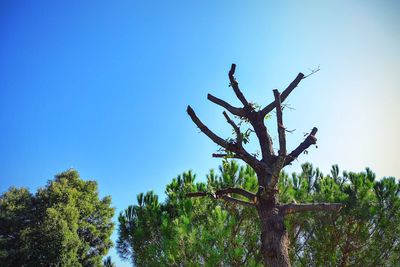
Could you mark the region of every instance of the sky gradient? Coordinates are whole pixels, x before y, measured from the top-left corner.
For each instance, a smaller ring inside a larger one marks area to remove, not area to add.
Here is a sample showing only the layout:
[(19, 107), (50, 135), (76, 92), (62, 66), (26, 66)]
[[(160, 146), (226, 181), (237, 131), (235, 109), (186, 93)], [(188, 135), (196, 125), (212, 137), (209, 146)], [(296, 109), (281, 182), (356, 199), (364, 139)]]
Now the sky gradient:
[[(379, 175), (400, 177), (400, 164), (398, 159), (400, 128), (400, 85), (400, 5), (398, 1), (246, 1), (226, 1), (73, 1), (1, 1), (0, 9), (0, 193), (12, 186), (27, 186), (34, 192), (56, 174), (69, 168), (76, 168), (83, 178), (98, 180), (101, 196), (111, 195), (116, 214), (134, 202), (138, 193), (153, 190), (162, 196), (166, 184), (179, 173), (191, 169), (203, 180), (209, 169), (218, 167), (220, 161), (210, 156), (218, 147), (201, 134), (186, 114), (186, 106), (190, 104), (202, 120), (219, 135), (227, 138), (231, 132), (221, 113), (222, 109), (207, 101), (206, 96), (209, 92), (234, 104), (240, 105), (228, 84), (227, 73), (232, 62), (237, 64), (236, 75), (242, 90), (249, 100), (265, 105), (273, 99), (272, 88), (283, 90), (296, 76), (298, 72), (308, 73), (318, 65), (322, 70), (302, 81), (286, 101), (295, 109), (284, 112), (284, 121), (287, 128), (297, 130), (287, 136), (289, 151), (295, 147), (312, 127), (318, 127), (318, 148), (311, 148), (308, 155), (304, 155), (287, 171), (299, 171), (301, 163), (309, 161), (327, 174), (332, 164), (339, 164), (340, 170), (361, 171), (368, 166)], [(119, 266), (131, 266), (119, 261), (114, 250), (110, 253)], [(273, 121), (270, 132), (275, 133)]]

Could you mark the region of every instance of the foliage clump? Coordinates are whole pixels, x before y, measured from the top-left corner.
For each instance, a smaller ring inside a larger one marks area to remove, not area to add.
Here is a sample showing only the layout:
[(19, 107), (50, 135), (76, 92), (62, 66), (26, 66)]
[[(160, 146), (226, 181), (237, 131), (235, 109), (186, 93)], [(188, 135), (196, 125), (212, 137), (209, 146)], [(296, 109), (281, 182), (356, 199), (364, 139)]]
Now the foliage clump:
[(69, 170), (56, 175), (54, 180), (49, 181), (45, 187), (41, 188), (34, 195), (25, 188), (11, 188), (0, 196), (0, 258), (1, 266), (101, 266), (103, 257), (112, 245), (110, 237), (113, 229), (112, 218), (115, 210), (111, 207), (111, 197), (99, 198), (97, 185), (96, 181), (83, 181), (76, 170)]

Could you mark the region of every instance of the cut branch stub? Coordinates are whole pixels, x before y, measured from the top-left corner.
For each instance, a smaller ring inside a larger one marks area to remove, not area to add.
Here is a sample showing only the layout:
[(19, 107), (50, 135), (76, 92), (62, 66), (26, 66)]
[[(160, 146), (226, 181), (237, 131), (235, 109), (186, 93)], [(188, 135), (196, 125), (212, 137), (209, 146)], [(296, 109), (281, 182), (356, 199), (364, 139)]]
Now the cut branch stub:
[(278, 90), (274, 89), (273, 91), (275, 99), (275, 103), (277, 120), (277, 125), (279, 141), (279, 153), (277, 153), (281, 156), (286, 156), (286, 145), (285, 128), (283, 124), (283, 119), (281, 103), (281, 96)]
[(217, 158), (233, 158), (242, 159), (239, 156), (233, 153), (214, 153), (213, 152), (212, 157)]
[(279, 208), (281, 212), (285, 215), (294, 213), (312, 211), (330, 211), (339, 212), (345, 205), (341, 203), (311, 203), (299, 204), (295, 204), (291, 203), (293, 204), (288, 204), (280, 206)]
[(233, 64), (232, 63), (231, 68), (228, 74), (230, 82), (230, 87), (231, 85), (235, 93), (238, 98), (246, 108), (249, 107), (249, 103), (248, 102), (239, 88), (238, 83), (235, 78), (234, 75), (236, 68), (236, 64)]
[(315, 126), (310, 133), (303, 142), (286, 157), (285, 164), (286, 165), (290, 164), (295, 159), (308, 148), (312, 145), (315, 144), (316, 144), (317, 139), (315, 136), (318, 130)]
[(214, 96), (210, 94), (208, 94), (207, 97), (207, 99), (216, 104), (223, 107), (227, 110), (232, 114), (237, 116), (244, 117), (245, 115), (243, 108), (240, 108), (234, 107), (225, 101)]
[(194, 111), (189, 105), (187, 108), (187, 112), (191, 118), (194, 123), (198, 126), (201, 131), (209, 137), (212, 141), (228, 150), (229, 144), (229, 143), (214, 133), (206, 126), (205, 126), (197, 116)]
[[(303, 73), (299, 73), (297, 76), (282, 93), (281, 96), (281, 103), (283, 103), (292, 91), (297, 87), (300, 82), (304, 77), (304, 75)], [(264, 117), (269, 113), (275, 108), (275, 101), (271, 102), (271, 103), (261, 110), (262, 117)]]
[(224, 110), (223, 114), (228, 123), (231, 125), (235, 132), (237, 137), (237, 142), (240, 146), (242, 143), (242, 135), (240, 131), (240, 129), (235, 123), (233, 120), (231, 120), (227, 113)]

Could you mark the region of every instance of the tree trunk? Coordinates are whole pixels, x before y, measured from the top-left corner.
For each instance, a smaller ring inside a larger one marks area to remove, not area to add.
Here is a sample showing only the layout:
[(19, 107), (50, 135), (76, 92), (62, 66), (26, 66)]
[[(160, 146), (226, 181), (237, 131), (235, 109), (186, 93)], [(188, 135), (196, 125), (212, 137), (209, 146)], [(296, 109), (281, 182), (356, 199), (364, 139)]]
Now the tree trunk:
[(284, 216), (280, 214), (274, 203), (270, 200), (266, 200), (262, 199), (259, 203), (258, 210), (259, 217), (261, 222), (261, 251), (263, 256), (264, 262), (264, 266), (273, 267), (290, 267), (290, 261), (288, 253), (289, 240), (285, 229), (284, 222)]

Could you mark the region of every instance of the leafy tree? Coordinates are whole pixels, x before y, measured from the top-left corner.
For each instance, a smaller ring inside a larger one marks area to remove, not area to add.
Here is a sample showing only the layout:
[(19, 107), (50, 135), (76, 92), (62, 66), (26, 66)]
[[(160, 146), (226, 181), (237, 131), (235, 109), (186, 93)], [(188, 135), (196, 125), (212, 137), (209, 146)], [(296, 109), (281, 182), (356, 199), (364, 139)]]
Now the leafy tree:
[[(235, 184), (229, 187), (216, 191), (212, 197), (244, 205), (251, 206), (257, 210), (257, 216), (261, 226), (260, 236), (262, 253), (265, 266), (290, 266), (289, 251), (289, 241), (284, 221), (289, 214), (310, 211), (326, 211), (333, 212), (338, 211), (344, 206), (339, 203), (304, 203), (300, 204), (290, 203), (283, 203), (279, 201), (279, 180), (282, 169), (291, 163), (312, 145), (316, 144), (316, 136), (317, 130), (316, 126), (306, 136), (305, 140), (296, 147), (292, 152), (288, 153), (286, 145), (286, 129), (283, 123), (283, 102), (306, 76), (300, 73), (281, 94), (277, 89), (273, 89), (274, 99), (270, 104), (263, 108), (250, 102), (244, 97), (234, 76), (237, 65), (233, 64), (228, 74), (230, 85), (244, 107), (234, 107), (223, 100), (209, 94), (208, 99), (217, 105), (221, 106), (240, 119), (239, 127), (224, 110), (223, 114), (227, 121), (232, 127), (236, 138), (223, 139), (210, 130), (197, 116), (191, 107), (187, 106), (187, 112), (191, 119), (205, 135), (222, 148), (222, 153), (213, 154), (214, 157), (237, 158), (242, 160), (252, 167), (256, 174), (258, 186), (257, 190), (252, 192), (246, 190)], [(265, 124), (265, 119), (274, 109), (276, 113), (276, 123), (278, 132), (279, 150), (275, 153), (271, 137)], [(244, 146), (249, 140), (249, 133), (255, 133), (259, 142), (261, 153), (260, 157), (256, 154), (249, 153)], [(188, 195), (189, 197), (208, 196), (207, 192), (198, 191)], [(247, 201), (239, 200), (229, 195), (234, 193), (242, 195)], [(243, 123), (250, 124), (249, 130), (242, 132), (240, 127)]]
[(34, 222), (32, 214), (33, 206), (33, 197), (29, 191), (25, 188), (18, 189), (12, 186), (8, 191), (1, 195), (0, 200), (0, 266), (24, 266), (28, 260), (31, 254), (30, 248), (32, 247), (31, 242), (32, 230), (31, 226)]
[(0, 262), (5, 266), (101, 266), (102, 258), (112, 245), (110, 238), (113, 228), (112, 217), (115, 210), (110, 207), (111, 201), (110, 197), (99, 199), (96, 181), (83, 181), (76, 170), (69, 170), (59, 174), (43, 188), (39, 189), (33, 197), (26, 188), (18, 189), (12, 188), (0, 196), (0, 222), (1, 227), (0, 240)]
[[(213, 201), (209, 198), (187, 198), (185, 194), (195, 191), (207, 192), (211, 195), (223, 188), (236, 184), (251, 192), (257, 188), (257, 178), (255, 173), (249, 166), (239, 167), (235, 161), (229, 162), (225, 160), (220, 168), (220, 175), (211, 170), (205, 183), (195, 183), (195, 175), (191, 172), (186, 172), (174, 179), (166, 188), (167, 199), (161, 204), (153, 192), (138, 195), (137, 204), (129, 207), (119, 216), (119, 237), (117, 243), (117, 249), (121, 257), (131, 260), (137, 266), (263, 266), (263, 260), (260, 248), (260, 224), (253, 222), (257, 212), (252, 208), (218, 199)], [(289, 256), (294, 266), (397, 266), (400, 258), (400, 183), (393, 178), (376, 179), (375, 175), (368, 169), (364, 172), (358, 173), (344, 172), (340, 176), (338, 166), (333, 166), (331, 174), (325, 176), (310, 164), (303, 164), (301, 173), (288, 175), (282, 171), (279, 181), (279, 200), (284, 203), (337, 202), (345, 203), (346, 207), (337, 213), (314, 212), (294, 213), (286, 216), (285, 225), (290, 243)], [(231, 198), (244, 199), (240, 194), (231, 193)]]

